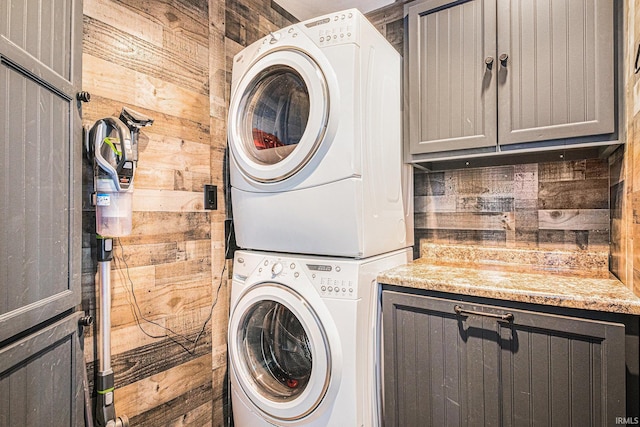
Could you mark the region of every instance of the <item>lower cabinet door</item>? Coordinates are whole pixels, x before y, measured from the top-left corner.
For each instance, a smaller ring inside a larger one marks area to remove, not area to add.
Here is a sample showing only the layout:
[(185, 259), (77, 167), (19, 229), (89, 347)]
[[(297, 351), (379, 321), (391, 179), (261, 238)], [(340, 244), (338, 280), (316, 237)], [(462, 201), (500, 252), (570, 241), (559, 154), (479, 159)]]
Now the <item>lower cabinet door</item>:
[(432, 297), (384, 290), (382, 298), (383, 312), (384, 412), (385, 426), (438, 426), (596, 426), (615, 425), (616, 418), (625, 415), (625, 328), (622, 324)]
[(78, 336), (78, 321), (82, 313), (75, 313), (20, 340), (0, 349), (0, 426), (19, 426), (32, 427), (49, 426), (72, 427), (84, 425), (84, 396), (82, 382), (83, 357)]

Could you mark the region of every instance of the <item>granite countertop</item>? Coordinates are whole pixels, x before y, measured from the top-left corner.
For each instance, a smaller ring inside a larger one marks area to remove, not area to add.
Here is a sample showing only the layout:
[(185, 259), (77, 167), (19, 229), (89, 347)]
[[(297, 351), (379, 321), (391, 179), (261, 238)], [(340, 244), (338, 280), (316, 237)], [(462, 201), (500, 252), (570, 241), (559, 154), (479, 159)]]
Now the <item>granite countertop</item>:
[[(418, 289), (528, 303), (580, 309), (640, 315), (640, 298), (636, 296), (618, 280), (600, 267), (595, 268), (591, 271), (579, 262), (579, 269), (569, 262), (566, 269), (556, 265), (545, 265), (529, 263), (523, 254), (516, 254), (514, 258), (520, 262), (501, 262), (493, 249), (487, 255), (492, 257), (483, 261), (474, 256), (471, 262), (467, 257), (463, 263), (457, 256), (461, 253), (467, 254), (469, 248), (453, 247), (456, 254), (452, 257), (449, 249), (445, 255), (439, 247), (431, 246), (425, 249), (423, 244), (421, 251), (423, 257), (413, 262), (381, 273), (378, 277), (379, 283)], [(555, 260), (563, 254), (556, 254), (545, 259)], [(586, 265), (602, 265), (597, 262), (591, 262)], [(503, 254), (506, 259), (513, 260), (513, 257)], [(536, 252), (535, 256), (539, 260), (540, 254)], [(514, 251), (502, 250), (506, 254)]]

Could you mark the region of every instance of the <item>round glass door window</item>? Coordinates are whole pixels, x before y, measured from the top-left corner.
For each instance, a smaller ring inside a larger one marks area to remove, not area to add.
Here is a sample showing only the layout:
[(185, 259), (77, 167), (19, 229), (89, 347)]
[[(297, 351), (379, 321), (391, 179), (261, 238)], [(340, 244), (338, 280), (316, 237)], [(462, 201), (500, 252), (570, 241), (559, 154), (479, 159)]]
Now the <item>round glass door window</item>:
[(290, 155), (302, 138), (308, 122), (310, 107), (309, 93), (306, 85), (299, 73), (289, 66), (280, 65), (270, 67), (255, 77), (243, 97), (242, 105), (243, 107), (242, 122), (240, 131), (245, 150), (259, 163), (269, 165), (276, 164)]
[(238, 343), (239, 352), (248, 371), (250, 377), (259, 393), (265, 398), (282, 402), (293, 400), (303, 392), (307, 386), (312, 372), (313, 359), (309, 338), (303, 326), (294, 313), (282, 304), (269, 300), (263, 300), (253, 304), (245, 313), (239, 330)]
[(329, 81), (319, 64), (306, 53), (296, 49), (281, 49), (268, 53), (250, 65), (234, 84), (229, 107), (228, 138), (231, 153), (240, 171), (251, 181), (268, 184), (285, 180), (298, 172), (310, 162), (322, 144), (329, 126), (331, 95), (329, 88), (333, 87), (334, 98), (338, 96), (331, 74)]

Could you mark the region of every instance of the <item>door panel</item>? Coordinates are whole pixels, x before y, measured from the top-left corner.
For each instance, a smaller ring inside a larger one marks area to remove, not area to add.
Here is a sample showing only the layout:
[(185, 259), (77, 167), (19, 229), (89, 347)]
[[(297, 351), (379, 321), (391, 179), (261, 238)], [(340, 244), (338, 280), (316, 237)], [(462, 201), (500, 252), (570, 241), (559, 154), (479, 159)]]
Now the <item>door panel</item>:
[(83, 366), (82, 359), (83, 355), (78, 334), (78, 323), (81, 313), (77, 313), (22, 339), (7, 347), (0, 348), (0, 426), (22, 426), (29, 427), (52, 426), (77, 426), (84, 425), (83, 412), (82, 372)]
[(502, 380), (502, 416), (505, 426), (520, 425), (519, 420), (532, 418), (534, 425), (586, 425), (612, 425), (616, 414), (625, 413), (624, 392), (624, 361), (622, 357), (615, 357), (615, 349), (624, 347), (625, 330), (622, 324), (573, 318), (555, 315), (514, 310), (509, 310), (514, 316), (514, 323), (501, 323), (500, 376)]
[(56, 315), (74, 308), (80, 301), (80, 249), (81, 215), (80, 211), (81, 129), (75, 94), (79, 89), (81, 76), (81, 34), (82, 5), (80, 0), (28, 1), (9, 0), (0, 4), (0, 92), (4, 95), (0, 101), (0, 217), (0, 302), (0, 341), (5, 340)]
[(411, 91), (407, 95), (409, 100), (410, 144), (411, 153), (420, 153), (492, 146), (496, 145), (495, 125), (496, 121), (496, 69), (495, 62), (490, 69), (484, 65), (487, 57), (495, 58), (495, 0), (477, 0), (451, 3), (434, 0), (420, 3), (409, 8), (409, 41), (408, 66)]
[[(584, 319), (404, 293), (383, 291), (382, 302), (383, 312), (385, 425), (390, 426), (486, 426), (613, 425), (615, 417), (625, 413), (625, 325), (617, 323)], [(508, 321), (495, 318), (508, 312), (514, 317)], [(466, 311), (459, 315), (453, 311), (457, 304)]]
[(500, 144), (506, 144), (611, 133), (615, 130), (614, 121), (614, 67), (613, 12), (614, 2), (595, 0), (498, 0), (498, 55), (507, 54), (509, 58), (506, 66), (499, 65), (498, 75), (499, 85), (498, 90), (499, 138)]
[(68, 81), (72, 81), (72, 68), (73, 36), (72, 31), (74, 24), (75, 0), (50, 0), (46, 1), (38, 0), (4, 0), (0, 6), (0, 33), (2, 37), (11, 42), (38, 62), (46, 66)]
[[(455, 426), (496, 425), (498, 416), (497, 393), (498, 387), (497, 364), (497, 325), (485, 330), (482, 318), (469, 318), (463, 323), (453, 310), (454, 301), (417, 297), (407, 294), (383, 292), (384, 374), (385, 426)], [(495, 354), (493, 358), (484, 359), (486, 354)]]

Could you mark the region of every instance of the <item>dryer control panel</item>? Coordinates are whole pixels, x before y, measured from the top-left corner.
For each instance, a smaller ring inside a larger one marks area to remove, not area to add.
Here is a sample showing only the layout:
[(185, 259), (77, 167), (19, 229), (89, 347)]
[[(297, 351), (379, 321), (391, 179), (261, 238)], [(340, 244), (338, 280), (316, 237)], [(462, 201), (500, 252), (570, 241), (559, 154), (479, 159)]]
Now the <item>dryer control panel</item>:
[(318, 45), (322, 47), (340, 44), (357, 42), (358, 30), (358, 19), (360, 15), (354, 10), (346, 10), (330, 15), (326, 15), (313, 21), (304, 23), (308, 32)]

